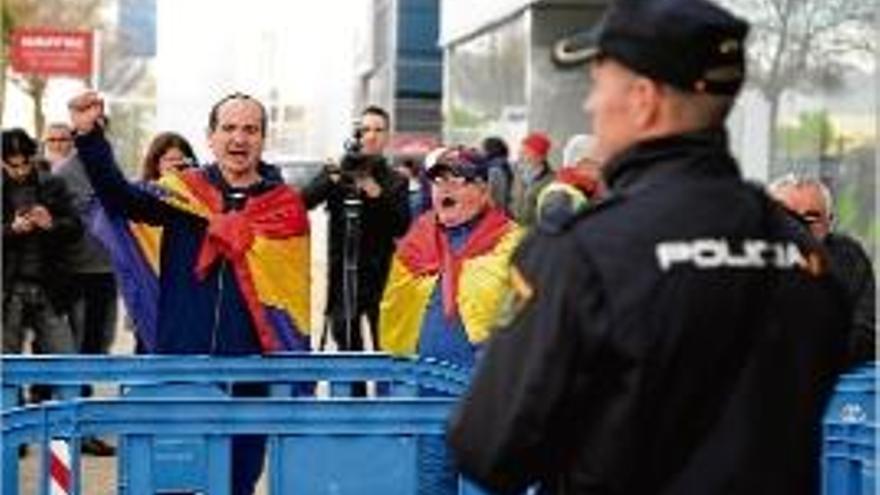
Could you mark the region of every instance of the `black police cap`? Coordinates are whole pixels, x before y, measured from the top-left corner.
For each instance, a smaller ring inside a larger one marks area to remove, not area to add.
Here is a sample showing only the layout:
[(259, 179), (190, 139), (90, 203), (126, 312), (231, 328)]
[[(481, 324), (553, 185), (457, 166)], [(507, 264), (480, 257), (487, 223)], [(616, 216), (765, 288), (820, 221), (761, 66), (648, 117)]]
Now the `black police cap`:
[(579, 65), (600, 56), (608, 56), (640, 74), (687, 91), (726, 95), (735, 95), (745, 79), (745, 52), (744, 41), (749, 29), (748, 23), (707, 0), (616, 0), (611, 4), (603, 17), (594, 28), (560, 40), (554, 46), (553, 59), (560, 66)]

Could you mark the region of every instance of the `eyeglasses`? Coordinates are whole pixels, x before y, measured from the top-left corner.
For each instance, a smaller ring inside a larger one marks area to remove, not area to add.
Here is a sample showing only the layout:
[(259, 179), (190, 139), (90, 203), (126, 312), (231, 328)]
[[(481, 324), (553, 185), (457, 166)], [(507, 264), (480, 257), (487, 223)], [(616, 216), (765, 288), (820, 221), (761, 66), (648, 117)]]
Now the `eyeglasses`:
[(808, 225), (812, 225), (818, 223), (822, 221), (826, 218), (820, 211), (814, 210), (807, 210), (797, 215), (801, 220), (803, 222)]
[(466, 184), (474, 183), (475, 179), (449, 172), (443, 172), (429, 177), (429, 181), (433, 184), (438, 185), (451, 185), (458, 186)]
[(68, 137), (50, 137), (43, 140), (47, 143), (61, 143), (68, 142), (72, 141), (72, 138)]

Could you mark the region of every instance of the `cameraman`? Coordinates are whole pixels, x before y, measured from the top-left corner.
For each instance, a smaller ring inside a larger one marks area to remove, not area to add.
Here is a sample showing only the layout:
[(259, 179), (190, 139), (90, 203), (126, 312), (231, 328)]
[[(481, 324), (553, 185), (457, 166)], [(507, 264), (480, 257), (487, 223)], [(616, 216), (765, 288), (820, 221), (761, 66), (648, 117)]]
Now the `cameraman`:
[[(377, 106), (370, 106), (362, 110), (353, 146), (349, 146), (341, 164), (328, 166), (303, 189), (303, 196), (309, 210), (326, 201), (328, 213), (328, 288), (325, 311), (325, 328), (330, 330), (339, 350), (363, 350), (362, 325), (365, 316), (375, 348), (379, 305), (387, 277), (395, 239), (403, 235), (409, 225), (408, 187), (406, 179), (390, 168), (383, 153), (389, 141), (390, 120), (387, 111)], [(344, 295), (344, 258), (346, 242), (357, 242), (356, 308), (346, 309)], [(353, 239), (346, 239), (346, 199), (359, 199), (359, 234)]]

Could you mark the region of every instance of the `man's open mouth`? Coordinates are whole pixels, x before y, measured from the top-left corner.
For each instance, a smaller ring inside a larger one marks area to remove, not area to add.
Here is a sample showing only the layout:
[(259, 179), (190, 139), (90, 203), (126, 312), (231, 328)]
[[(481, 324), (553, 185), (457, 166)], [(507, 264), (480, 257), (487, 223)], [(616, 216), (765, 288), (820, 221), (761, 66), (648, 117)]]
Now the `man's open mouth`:
[(454, 198), (450, 197), (444, 197), (441, 201), (441, 208), (451, 208), (455, 206), (456, 206), (457, 202)]

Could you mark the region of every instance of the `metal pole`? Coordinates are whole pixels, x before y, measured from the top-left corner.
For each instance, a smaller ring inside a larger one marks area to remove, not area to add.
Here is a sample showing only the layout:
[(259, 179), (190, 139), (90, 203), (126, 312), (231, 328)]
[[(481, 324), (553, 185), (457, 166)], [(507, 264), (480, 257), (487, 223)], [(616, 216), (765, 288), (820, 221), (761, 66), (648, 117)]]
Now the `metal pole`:
[(351, 350), (353, 331), (360, 331), (358, 308), (358, 283), (360, 228), (360, 218), (362, 202), (357, 196), (357, 191), (353, 191), (349, 196), (344, 199), (345, 230), (343, 268), (343, 316), (345, 320), (345, 350)]

